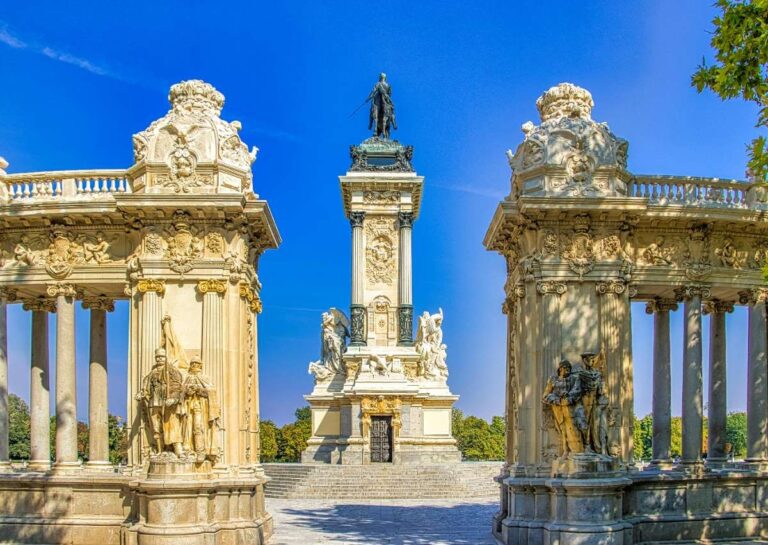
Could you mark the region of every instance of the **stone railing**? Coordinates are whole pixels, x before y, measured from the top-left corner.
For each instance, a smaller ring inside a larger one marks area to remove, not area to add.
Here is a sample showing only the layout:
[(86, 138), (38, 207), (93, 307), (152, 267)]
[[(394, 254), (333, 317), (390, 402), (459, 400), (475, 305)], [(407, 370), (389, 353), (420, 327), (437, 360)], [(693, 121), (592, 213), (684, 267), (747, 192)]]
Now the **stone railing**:
[(628, 183), (628, 195), (632, 197), (643, 197), (648, 199), (649, 204), (660, 205), (673, 205), (740, 209), (757, 208), (764, 204), (764, 191), (758, 185), (747, 182), (736, 180), (723, 180), (712, 178), (636, 175)]
[(0, 204), (28, 203), (45, 201), (62, 200), (93, 199), (112, 196), (117, 193), (132, 193), (132, 181), (125, 170), (83, 170), (81, 171), (63, 171), (41, 172), (10, 174), (0, 179)]

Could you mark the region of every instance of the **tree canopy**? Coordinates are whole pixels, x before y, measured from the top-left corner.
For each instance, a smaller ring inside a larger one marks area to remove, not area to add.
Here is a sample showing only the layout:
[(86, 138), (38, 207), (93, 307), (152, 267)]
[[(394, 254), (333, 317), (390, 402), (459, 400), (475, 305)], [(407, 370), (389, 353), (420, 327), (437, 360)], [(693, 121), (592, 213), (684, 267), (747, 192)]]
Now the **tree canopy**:
[[(757, 128), (768, 128), (768, 0), (717, 0), (716, 4), (722, 12), (713, 20), (714, 28), (711, 43), (715, 53), (716, 62), (708, 65), (705, 59), (692, 76), (692, 84), (700, 92), (707, 88), (725, 100), (740, 97), (744, 100), (755, 103), (758, 107)], [(768, 179), (768, 151), (765, 137), (761, 135), (754, 139), (748, 147), (749, 158), (748, 167), (752, 176), (765, 183)]]

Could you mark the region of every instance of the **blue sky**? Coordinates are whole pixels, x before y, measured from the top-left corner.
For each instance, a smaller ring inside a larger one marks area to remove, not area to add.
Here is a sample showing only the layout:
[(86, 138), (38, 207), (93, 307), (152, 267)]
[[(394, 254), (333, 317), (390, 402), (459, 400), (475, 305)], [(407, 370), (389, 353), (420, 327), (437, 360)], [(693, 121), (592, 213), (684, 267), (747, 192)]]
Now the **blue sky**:
[[(0, 18), (0, 154), (10, 162), (9, 172), (87, 168), (122, 168), (132, 164), (131, 136), (166, 112), (168, 87), (183, 79), (201, 78), (215, 85), (227, 98), (222, 117), (243, 122), (242, 140), (261, 149), (254, 167), (254, 189), (270, 203), (285, 243), (260, 262), (264, 306), (259, 333), (262, 417), (286, 423), (312, 386), (306, 363), (318, 357), (319, 313), (331, 306), (349, 306), (349, 226), (343, 215), (337, 177), (349, 166), (348, 146), (367, 137), (365, 108), (350, 118), (350, 113), (363, 101), (381, 70), (388, 73), (398, 114), (398, 139), (415, 147), (414, 166), (426, 179), (422, 213), (414, 228), (414, 303), (417, 311), (444, 309), (451, 386), (463, 411), (487, 418), (502, 413), (504, 373), (503, 259), (482, 249), (482, 239), (498, 200), (508, 192), (510, 175), (504, 152), (521, 142), (520, 124), (538, 120), (534, 101), (545, 89), (566, 80), (590, 89), (596, 103), (593, 116), (630, 142), (629, 169), (634, 172), (743, 178), (746, 143), (754, 137), (755, 110), (750, 106), (694, 92), (688, 80), (703, 56), (710, 58), (709, 33), (715, 10), (702, 0), (597, 2), (390, 2), (373, 6), (356, 2), (201, 2), (103, 3), (100, 10), (85, 2), (30, 2), (5, 5)], [(121, 302), (109, 321), (110, 411), (125, 414), (126, 304)], [(636, 304), (633, 313), (637, 414), (650, 412), (652, 319)], [(14, 306), (10, 312), (11, 391), (28, 397), (30, 316)], [(746, 397), (745, 334), (729, 337), (729, 408), (743, 410)], [(78, 311), (79, 414), (87, 419), (87, 313)], [(680, 414), (682, 325), (679, 312), (673, 314), (673, 412)], [(745, 314), (742, 308), (727, 318), (731, 332), (745, 331)]]

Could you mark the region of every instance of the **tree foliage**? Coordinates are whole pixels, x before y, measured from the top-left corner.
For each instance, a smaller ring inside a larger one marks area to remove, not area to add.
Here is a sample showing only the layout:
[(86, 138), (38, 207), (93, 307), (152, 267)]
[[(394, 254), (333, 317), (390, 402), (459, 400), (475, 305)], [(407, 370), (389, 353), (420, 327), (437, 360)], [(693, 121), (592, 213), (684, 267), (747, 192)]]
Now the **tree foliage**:
[(28, 460), (30, 457), (30, 415), (28, 404), (15, 394), (9, 394), (8, 398), (9, 420), (9, 455), (12, 460)]
[[(700, 92), (708, 88), (725, 100), (738, 97), (758, 105), (757, 128), (768, 128), (768, 0), (717, 0), (716, 4), (722, 13), (713, 20), (714, 28), (711, 44), (715, 52), (716, 63), (708, 65), (704, 59), (692, 77), (692, 85)], [(750, 158), (748, 165), (753, 176), (764, 182), (768, 179), (768, 151), (765, 137), (761, 135), (754, 139), (748, 148)]]
[(504, 460), (505, 451), (505, 430), (506, 426), (503, 417), (494, 416), (490, 424), (483, 419), (473, 416), (465, 416), (461, 410), (454, 408), (452, 413), (453, 435), (457, 441), (457, 445), (462, 454), (462, 459), (470, 461), (493, 460)]
[(270, 420), (265, 420), (260, 423), (261, 462), (267, 463), (277, 461), (278, 449), (278, 437), (281, 430)]

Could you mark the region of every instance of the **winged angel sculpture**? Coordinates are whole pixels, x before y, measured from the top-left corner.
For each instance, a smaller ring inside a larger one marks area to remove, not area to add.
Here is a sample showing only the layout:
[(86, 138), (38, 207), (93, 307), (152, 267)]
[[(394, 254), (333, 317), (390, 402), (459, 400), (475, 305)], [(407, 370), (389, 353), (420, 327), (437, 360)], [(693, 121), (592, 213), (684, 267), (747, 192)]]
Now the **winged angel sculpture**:
[(346, 340), (350, 335), (350, 325), (347, 316), (341, 311), (332, 307), (328, 312), (322, 313), (321, 330), (321, 360), (309, 364), (308, 372), (315, 376), (316, 381), (326, 380), (334, 375), (344, 371), (342, 355), (346, 350)]

